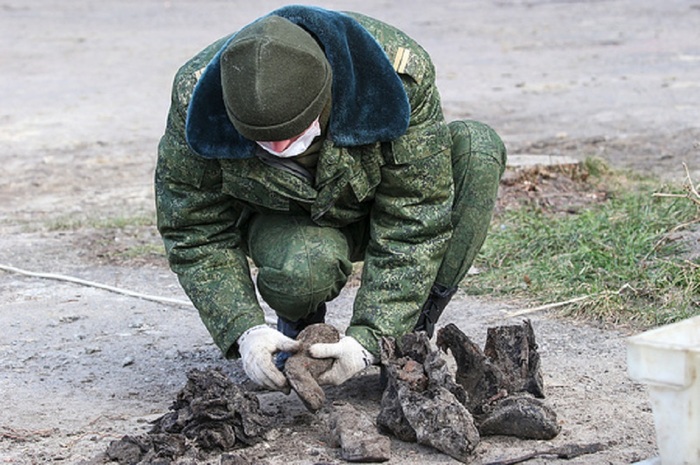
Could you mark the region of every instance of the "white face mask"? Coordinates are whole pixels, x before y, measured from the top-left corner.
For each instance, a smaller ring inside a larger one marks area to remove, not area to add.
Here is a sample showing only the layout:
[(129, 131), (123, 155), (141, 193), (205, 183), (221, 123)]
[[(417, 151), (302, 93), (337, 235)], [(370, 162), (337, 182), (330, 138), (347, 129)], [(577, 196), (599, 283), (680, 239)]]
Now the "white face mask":
[(282, 152), (274, 150), (271, 146), (271, 142), (259, 141), (255, 142), (269, 153), (280, 158), (287, 158), (296, 156), (305, 152), (311, 145), (314, 139), (321, 134), (319, 119), (318, 117), (300, 136), (285, 149)]

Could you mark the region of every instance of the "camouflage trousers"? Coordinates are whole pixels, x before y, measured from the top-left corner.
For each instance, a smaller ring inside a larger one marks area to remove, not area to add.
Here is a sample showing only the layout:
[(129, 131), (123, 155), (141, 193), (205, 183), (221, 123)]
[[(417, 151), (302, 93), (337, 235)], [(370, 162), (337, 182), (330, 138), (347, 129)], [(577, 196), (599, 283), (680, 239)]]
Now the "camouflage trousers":
[[(262, 298), (280, 315), (294, 322), (313, 314), (321, 303), (329, 301), (338, 296), (352, 272), (352, 262), (362, 259), (368, 238), (368, 224), (357, 224), (347, 228), (319, 227), (309, 217), (282, 215), (255, 215), (250, 221), (247, 232), (247, 247), (249, 255), (258, 268), (257, 285)], [(449, 124), (452, 137), (452, 161), (455, 195), (452, 212), (453, 234), (434, 282), (448, 288), (457, 287), (465, 276), (486, 238), (496, 199), (499, 182), (506, 165), (506, 152), (502, 140), (489, 126), (473, 121), (456, 121)]]

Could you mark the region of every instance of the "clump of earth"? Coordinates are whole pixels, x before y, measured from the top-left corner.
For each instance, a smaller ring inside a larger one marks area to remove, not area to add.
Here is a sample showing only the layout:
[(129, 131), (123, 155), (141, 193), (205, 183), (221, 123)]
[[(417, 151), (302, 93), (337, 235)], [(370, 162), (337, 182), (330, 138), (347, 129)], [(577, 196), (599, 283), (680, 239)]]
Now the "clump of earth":
[[(220, 455), (241, 447), (250, 446), (263, 440), (270, 425), (269, 418), (262, 413), (256, 396), (239, 385), (232, 382), (219, 370), (214, 369), (200, 370), (196, 369), (189, 372), (187, 384), (178, 394), (168, 413), (157, 419), (148, 434), (124, 437), (111, 443), (106, 452), (107, 459), (121, 465), (178, 463), (182, 461), (203, 463), (214, 456), (218, 460)], [(225, 463), (248, 463), (238, 457), (227, 455)]]
[(445, 351), (450, 350), (457, 361), (456, 381), (467, 393), (466, 405), (474, 416), (480, 435), (504, 435), (527, 439), (552, 439), (558, 435), (561, 429), (555, 411), (541, 400), (545, 397), (541, 364), (534, 331), (530, 322), (526, 321), (519, 325), (511, 325), (488, 328), (486, 344), (483, 351), (454, 324), (449, 324), (438, 332), (437, 345)]
[[(296, 393), (310, 412), (322, 412), (327, 419), (327, 430), (332, 444), (341, 449), (340, 458), (352, 462), (382, 462), (390, 459), (390, 435), (407, 442), (415, 442), (435, 449), (465, 463), (469, 462), (483, 435), (506, 435), (526, 439), (553, 439), (560, 431), (555, 411), (542, 401), (544, 393), (540, 361), (532, 325), (527, 321), (522, 324), (489, 328), (485, 350), (480, 349), (455, 325), (451, 323), (438, 331), (437, 347), (433, 346), (425, 333), (409, 333), (398, 342), (388, 337), (381, 341), (381, 361), (384, 389), (377, 418), (372, 420), (348, 403), (326, 404), (325, 394), (317, 378), (330, 367), (332, 360), (311, 358), (307, 352), (309, 345), (319, 342), (333, 342), (339, 339), (339, 332), (329, 324), (310, 325), (299, 334), (303, 348), (286, 361), (285, 374)], [(171, 463), (213, 463), (246, 464), (248, 460), (240, 450), (268, 439), (274, 427), (272, 419), (262, 411), (256, 393), (229, 379), (220, 369), (195, 370), (189, 372), (187, 382), (166, 414), (153, 421), (151, 430), (146, 434), (125, 436), (109, 445), (104, 455), (104, 463), (149, 465)], [(457, 361), (456, 373), (451, 372), (444, 355), (449, 350)]]
[(555, 411), (542, 401), (544, 394), (540, 360), (532, 326), (528, 321), (521, 324), (489, 328), (485, 350), (481, 350), (454, 323), (438, 330), (437, 345), (444, 351), (450, 350), (458, 363), (455, 375), (448, 370), (446, 360), (432, 346), (425, 333), (410, 333), (397, 342), (386, 338), (382, 344), (382, 364), (387, 373), (388, 384), (382, 398), (378, 424), (401, 440), (415, 442), (433, 447), (462, 462), (468, 463), (482, 436), (493, 435), (513, 436), (524, 439), (553, 439), (561, 430)]

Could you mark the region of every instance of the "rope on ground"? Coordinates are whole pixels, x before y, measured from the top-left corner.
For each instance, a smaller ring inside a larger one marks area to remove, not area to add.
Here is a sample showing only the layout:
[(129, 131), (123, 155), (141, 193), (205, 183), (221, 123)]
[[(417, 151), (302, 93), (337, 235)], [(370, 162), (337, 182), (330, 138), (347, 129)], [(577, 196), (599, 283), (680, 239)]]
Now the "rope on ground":
[(179, 299), (144, 294), (126, 289), (120, 288), (78, 278), (59, 274), (34, 272), (7, 265), (0, 264), (0, 270), (37, 278), (47, 279), (73, 283), (85, 286), (101, 289), (120, 294), (138, 298), (145, 300), (180, 306), (193, 307), (192, 302)]
[[(7, 265), (0, 264), (0, 270), (37, 278), (47, 279), (72, 283), (105, 290), (115, 293), (150, 301), (184, 307), (194, 308), (194, 305), (189, 301), (179, 299), (150, 295), (108, 285), (83, 279), (65, 275), (49, 273), (34, 272)], [(276, 325), (277, 320), (266, 315), (265, 320), (267, 324)]]

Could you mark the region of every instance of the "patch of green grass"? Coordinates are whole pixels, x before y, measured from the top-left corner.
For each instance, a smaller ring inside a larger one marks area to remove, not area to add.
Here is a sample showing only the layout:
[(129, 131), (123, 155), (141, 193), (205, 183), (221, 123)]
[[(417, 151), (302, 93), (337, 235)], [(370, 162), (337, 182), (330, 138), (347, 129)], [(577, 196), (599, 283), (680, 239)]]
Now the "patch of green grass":
[(157, 243), (136, 244), (125, 249), (114, 252), (112, 258), (119, 260), (131, 260), (145, 258), (165, 258), (165, 250), (162, 242), (155, 242)]
[(611, 179), (608, 170), (599, 168), (595, 174), (617, 186), (608, 200), (573, 215), (555, 216), (531, 207), (507, 211), (494, 220), (490, 234), (475, 265), (483, 271), (465, 280), (463, 288), (471, 293), (513, 297), (535, 305), (565, 301), (578, 297), (587, 297), (564, 307), (567, 311), (606, 322), (624, 322), (647, 326), (672, 322), (700, 313), (700, 264), (683, 258), (677, 244), (664, 240), (665, 235), (674, 228), (697, 218), (698, 208), (686, 199), (655, 198), (652, 194), (660, 185), (627, 177)]
[(142, 215), (111, 217), (100, 217), (90, 218), (78, 217), (74, 215), (70, 216), (64, 216), (51, 220), (45, 227), (50, 231), (62, 231), (75, 230), (84, 228), (105, 229), (121, 229), (129, 227), (155, 226), (155, 217), (146, 214)]

